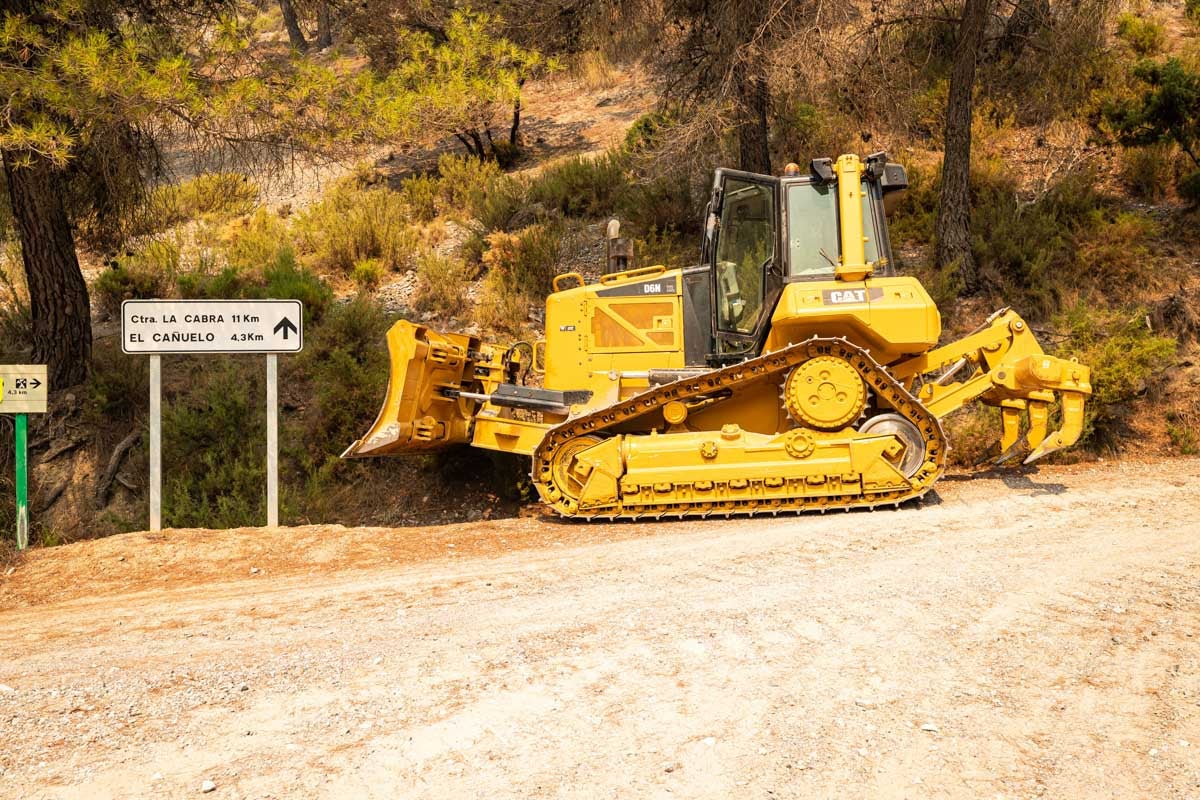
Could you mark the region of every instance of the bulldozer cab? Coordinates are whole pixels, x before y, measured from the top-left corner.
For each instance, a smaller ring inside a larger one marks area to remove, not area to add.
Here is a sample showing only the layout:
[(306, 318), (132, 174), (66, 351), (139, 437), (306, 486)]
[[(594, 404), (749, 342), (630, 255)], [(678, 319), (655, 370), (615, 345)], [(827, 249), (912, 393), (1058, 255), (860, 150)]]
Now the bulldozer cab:
[[(718, 364), (741, 360), (761, 351), (776, 303), (787, 282), (833, 280), (842, 254), (837, 184), (827, 163), (814, 161), (811, 175), (790, 174), (780, 178), (726, 169), (717, 169), (706, 214), (703, 259), (711, 317), (709, 362)], [(876, 266), (876, 275), (894, 275), (884, 212), (884, 195), (906, 186), (903, 169), (890, 163), (880, 154), (877, 168), (862, 172), (862, 216), (866, 260)]]

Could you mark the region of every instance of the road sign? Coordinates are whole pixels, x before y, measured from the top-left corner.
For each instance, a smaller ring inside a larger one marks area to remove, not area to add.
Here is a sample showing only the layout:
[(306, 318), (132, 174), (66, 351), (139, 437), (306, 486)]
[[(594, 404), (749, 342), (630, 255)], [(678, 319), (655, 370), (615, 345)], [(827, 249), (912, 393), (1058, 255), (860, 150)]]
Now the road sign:
[(130, 354), (208, 353), (298, 353), (303, 347), (302, 303), (297, 300), (128, 300), (122, 303), (122, 350)]
[(0, 365), (0, 414), (14, 414), (15, 480), (17, 528), (16, 535), (18, 549), (24, 549), (28, 546), (29, 516), (28, 504), (27, 413), (46, 413), (48, 389), (47, 365)]
[(150, 388), (149, 519), (151, 531), (161, 530), (161, 354), (244, 353), (267, 354), (267, 478), (268, 526), (278, 525), (278, 375), (277, 354), (300, 352), (303, 346), (303, 304), (296, 300), (128, 300), (122, 304), (122, 348), (125, 353), (149, 355)]
[(0, 413), (46, 413), (48, 389), (47, 370), (46, 365), (0, 365)]

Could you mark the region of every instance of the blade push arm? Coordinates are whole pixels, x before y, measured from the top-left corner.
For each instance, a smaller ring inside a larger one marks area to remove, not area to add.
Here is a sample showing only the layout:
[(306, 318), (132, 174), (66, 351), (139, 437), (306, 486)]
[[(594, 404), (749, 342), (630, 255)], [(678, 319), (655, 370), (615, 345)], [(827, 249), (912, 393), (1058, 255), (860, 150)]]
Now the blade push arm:
[[(941, 377), (924, 383), (916, 391), (921, 402), (940, 419), (974, 400), (1001, 407), (1003, 424), (1001, 461), (1006, 460), (1025, 447), (1032, 449), (1024, 463), (1029, 463), (1054, 451), (1073, 444), (1083, 432), (1084, 397), (1091, 393), (1090, 368), (1075, 361), (1061, 359), (1045, 353), (1022, 318), (1010, 309), (1001, 309), (977, 330), (962, 339), (895, 365), (891, 372), (912, 390), (918, 378), (950, 367)], [(1062, 428), (1047, 436), (1048, 409), (1057, 397), (1061, 398)], [(1022, 437), (1019, 432), (1021, 411), (1028, 411), (1030, 427)]]

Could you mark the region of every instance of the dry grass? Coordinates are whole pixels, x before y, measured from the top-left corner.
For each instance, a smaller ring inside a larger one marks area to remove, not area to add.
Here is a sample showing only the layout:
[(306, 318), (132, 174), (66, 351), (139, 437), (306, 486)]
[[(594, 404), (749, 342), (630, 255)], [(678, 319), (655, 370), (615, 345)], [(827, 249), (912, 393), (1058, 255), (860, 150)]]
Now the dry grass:
[(620, 77), (618, 70), (602, 50), (590, 50), (579, 54), (570, 62), (569, 71), (570, 76), (577, 80), (589, 91), (603, 91), (611, 89), (619, 83)]

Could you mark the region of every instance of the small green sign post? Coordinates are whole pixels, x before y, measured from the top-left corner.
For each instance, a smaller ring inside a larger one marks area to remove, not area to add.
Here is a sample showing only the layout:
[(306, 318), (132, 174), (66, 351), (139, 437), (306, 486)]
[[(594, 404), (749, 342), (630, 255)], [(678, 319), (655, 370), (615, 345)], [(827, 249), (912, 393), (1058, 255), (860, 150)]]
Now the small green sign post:
[(13, 414), (14, 418), (16, 519), (16, 538), (18, 549), (23, 550), (28, 546), (30, 519), (28, 504), (28, 463), (27, 450), (29, 413), (45, 413), (48, 393), (47, 365), (0, 365), (0, 413)]
[(28, 545), (29, 520), (28, 507), (27, 443), (27, 414), (18, 412), (15, 416), (15, 461), (17, 544), (18, 550), (24, 550)]

